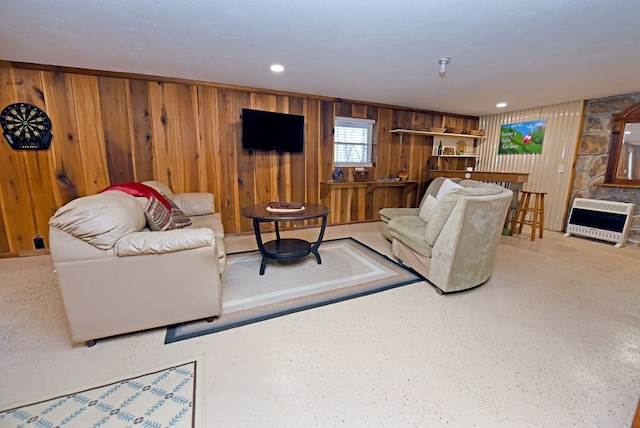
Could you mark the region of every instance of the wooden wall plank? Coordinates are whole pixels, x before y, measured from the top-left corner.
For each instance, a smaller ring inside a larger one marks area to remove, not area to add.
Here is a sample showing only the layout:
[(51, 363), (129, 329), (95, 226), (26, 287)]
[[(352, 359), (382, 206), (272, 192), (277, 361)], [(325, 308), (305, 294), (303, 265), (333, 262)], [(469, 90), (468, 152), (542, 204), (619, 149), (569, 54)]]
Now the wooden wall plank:
[[(319, 129), (320, 133), (318, 143), (314, 148), (313, 144), (305, 153), (305, 161), (310, 169), (307, 173), (307, 195), (310, 200), (315, 201), (319, 198), (319, 181), (324, 181), (330, 179), (333, 168), (333, 148), (334, 126), (333, 103), (324, 101), (320, 103), (319, 120)], [(308, 108), (311, 113), (311, 107), (308, 103)]]
[(154, 143), (149, 101), (149, 86), (156, 83), (140, 80), (129, 80), (128, 85), (131, 123), (132, 125), (132, 159), (135, 177), (135, 180), (142, 182), (154, 179), (153, 156), (153, 149)]
[(115, 184), (135, 181), (135, 177), (132, 156), (132, 142), (130, 141), (132, 125), (130, 121), (128, 98), (128, 82), (124, 79), (108, 77), (98, 77), (98, 84), (102, 123), (104, 130), (105, 150), (110, 183)]
[(96, 77), (74, 74), (70, 78), (73, 91), (74, 104), (76, 107), (74, 112), (78, 130), (78, 140), (82, 159), (85, 187), (87, 194), (95, 194), (111, 184), (108, 171), (102, 116), (99, 99), (99, 91)]
[(250, 108), (251, 104), (251, 94), (247, 92), (230, 91), (228, 105), (224, 117), (224, 123), (221, 119), (221, 128), (226, 125), (230, 131), (228, 138), (228, 143), (231, 148), (232, 145), (237, 161), (237, 166), (234, 166), (235, 172), (234, 181), (229, 183), (229, 189), (233, 190), (236, 195), (233, 202), (229, 209), (234, 211), (235, 224), (237, 225), (237, 231), (247, 231), (252, 230), (252, 224), (250, 219), (240, 215), (242, 208), (256, 203), (256, 194), (258, 191), (255, 186), (256, 166), (255, 154), (246, 150), (242, 150), (242, 122), (241, 120), (242, 108)]
[[(4, 137), (0, 137), (0, 253), (8, 254), (12, 252), (14, 245), (13, 237), (8, 236), (11, 222), (15, 221), (15, 217), (12, 217), (9, 205), (10, 200), (9, 193), (5, 187), (8, 187), (12, 175), (8, 168), (12, 166), (8, 159), (11, 154), (11, 148)], [(11, 75), (12, 69), (8, 67), (0, 67), (0, 108), (4, 109), (4, 107), (14, 102), (15, 98), (13, 95), (13, 86), (17, 84)]]
[(81, 195), (87, 195), (84, 174), (84, 167), (82, 159), (82, 155), (78, 141), (78, 130), (75, 112), (76, 108), (70, 75), (58, 72), (42, 72), (43, 87), (48, 114), (52, 123), (52, 132), (54, 136), (50, 148), (53, 164), (53, 171), (55, 183), (53, 187), (57, 205), (61, 206)]
[(199, 129), (200, 148), (204, 162), (199, 191), (209, 192), (215, 194), (216, 211), (220, 213), (223, 200), (223, 196), (221, 184), (218, 178), (225, 173), (221, 169), (224, 160), (221, 157), (219, 119), (216, 100), (218, 96), (216, 88), (204, 87), (200, 86), (198, 89), (198, 105), (200, 125)]
[(155, 178), (173, 188), (182, 188), (181, 168), (183, 163), (183, 154), (179, 147), (179, 136), (177, 123), (180, 119), (177, 104), (177, 85), (172, 83), (157, 82), (159, 83), (150, 87), (151, 110), (154, 133), (154, 140)]
[[(306, 174), (305, 153), (304, 149), (302, 153), (294, 153), (289, 156), (290, 166), (286, 179), (292, 185), (287, 185), (288, 193), (288, 200), (302, 202), (307, 200), (306, 193), (308, 180)], [(311, 101), (307, 102), (301, 98), (289, 98), (289, 112), (293, 114), (305, 116), (305, 128), (304, 130), (305, 146), (317, 146), (317, 128), (318, 120), (316, 119), (317, 115), (313, 117), (313, 110), (309, 110), (307, 104), (318, 105)], [(310, 112), (310, 118), (305, 115), (305, 111)], [(309, 126), (313, 123), (316, 126)]]
[[(4, 253), (19, 253), (20, 250), (29, 248), (23, 245), (35, 228), (32, 216), (26, 211), (31, 208), (25, 192), (29, 192), (26, 173), (23, 168), (19, 152), (13, 150), (3, 136), (0, 145), (0, 218), (3, 224), (0, 228), (0, 250)], [(0, 69), (0, 100), (2, 108), (17, 101), (12, 88), (26, 83), (13, 76), (13, 70), (5, 67)], [(21, 219), (25, 214), (29, 214), (27, 219)]]
[(188, 189), (194, 189), (198, 188), (200, 180), (199, 168), (200, 148), (198, 138), (198, 112), (197, 89), (195, 86), (181, 85), (177, 85), (176, 89), (177, 109), (176, 133), (175, 148), (176, 152), (180, 152), (182, 156), (182, 164), (179, 166), (181, 179), (180, 184), (172, 188), (177, 192), (184, 192)]

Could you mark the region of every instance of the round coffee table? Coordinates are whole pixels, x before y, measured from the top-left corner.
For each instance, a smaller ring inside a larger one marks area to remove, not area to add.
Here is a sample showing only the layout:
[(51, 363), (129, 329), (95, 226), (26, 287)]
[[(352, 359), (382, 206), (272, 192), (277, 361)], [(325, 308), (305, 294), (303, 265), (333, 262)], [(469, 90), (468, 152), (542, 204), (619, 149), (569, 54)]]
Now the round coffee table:
[[(259, 251), (262, 256), (262, 260), (260, 268), (260, 275), (264, 275), (266, 264), (269, 259), (280, 260), (288, 260), (300, 258), (312, 253), (315, 257), (318, 264), (321, 264), (321, 258), (318, 250), (322, 240), (326, 226), (327, 216), (330, 211), (329, 207), (323, 205), (311, 203), (305, 203), (303, 211), (277, 212), (267, 211), (268, 203), (264, 203), (246, 207), (241, 210), (243, 216), (253, 219), (253, 226)], [(279, 229), (279, 222), (286, 221), (296, 221), (313, 219), (316, 218), (322, 218), (320, 233), (316, 242), (312, 243), (302, 239), (292, 238), (281, 239)], [(260, 222), (275, 222), (275, 229), (276, 239), (263, 243), (260, 231)]]

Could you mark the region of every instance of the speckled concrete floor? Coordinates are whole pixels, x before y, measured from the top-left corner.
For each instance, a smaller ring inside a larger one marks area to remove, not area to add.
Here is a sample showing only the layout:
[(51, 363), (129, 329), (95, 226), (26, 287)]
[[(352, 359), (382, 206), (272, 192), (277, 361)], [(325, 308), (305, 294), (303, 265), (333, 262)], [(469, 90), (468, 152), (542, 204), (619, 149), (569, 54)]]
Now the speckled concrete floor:
[[(491, 279), (484, 286), (465, 292), (441, 297), (425, 282), (164, 346), (164, 328), (103, 340), (92, 349), (70, 344), (61, 300), (48, 256), (0, 260), (0, 409), (12, 403), (38, 398), (200, 355), (205, 363), (207, 426), (234, 427), (410, 427), (629, 427), (640, 395), (640, 248), (615, 248), (611, 245), (545, 231), (544, 239), (531, 242), (526, 235), (502, 237), (497, 266)], [(326, 238), (352, 236), (390, 256), (390, 244), (380, 236), (378, 222), (328, 228)], [(226, 237), (228, 252), (256, 248), (253, 235)], [(315, 238), (317, 230), (298, 230), (284, 233)]]

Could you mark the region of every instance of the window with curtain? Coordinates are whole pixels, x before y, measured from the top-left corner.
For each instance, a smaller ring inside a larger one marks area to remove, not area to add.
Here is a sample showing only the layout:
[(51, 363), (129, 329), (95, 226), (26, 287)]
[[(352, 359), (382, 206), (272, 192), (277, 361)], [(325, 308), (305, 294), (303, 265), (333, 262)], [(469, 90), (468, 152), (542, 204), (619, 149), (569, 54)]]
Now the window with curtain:
[(342, 166), (369, 167), (374, 165), (375, 159), (375, 145), (374, 130), (375, 120), (344, 117), (335, 117), (334, 134), (334, 166)]

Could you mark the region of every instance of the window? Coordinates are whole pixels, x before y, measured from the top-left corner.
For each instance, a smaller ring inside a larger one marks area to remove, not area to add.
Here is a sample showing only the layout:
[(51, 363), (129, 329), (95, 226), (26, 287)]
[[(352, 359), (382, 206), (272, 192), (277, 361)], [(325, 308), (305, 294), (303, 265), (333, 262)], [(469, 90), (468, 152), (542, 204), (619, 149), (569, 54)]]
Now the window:
[(344, 117), (335, 117), (334, 136), (334, 166), (356, 166), (358, 167), (373, 166), (374, 162), (375, 148), (374, 128), (375, 120)]

